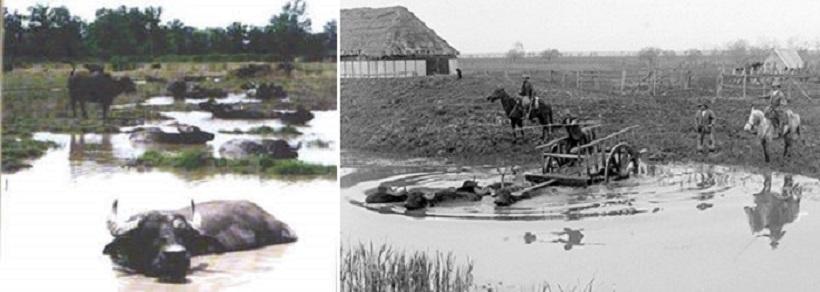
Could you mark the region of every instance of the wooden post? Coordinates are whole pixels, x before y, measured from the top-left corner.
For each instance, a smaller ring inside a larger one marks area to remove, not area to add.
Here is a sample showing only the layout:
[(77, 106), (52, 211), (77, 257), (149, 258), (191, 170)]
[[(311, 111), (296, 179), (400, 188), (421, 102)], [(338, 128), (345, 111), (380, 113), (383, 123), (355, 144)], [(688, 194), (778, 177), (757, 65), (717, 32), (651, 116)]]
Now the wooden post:
[(576, 71), (576, 87), (577, 89), (581, 89), (581, 76), (580, 71)]
[(561, 73), (562, 77), (561, 82), (561, 87), (564, 88), (566, 87), (566, 80), (567, 74), (564, 72)]
[(624, 90), (626, 77), (626, 70), (622, 70), (621, 74), (620, 87), (620, 93), (623, 97), (624, 94)]
[(657, 70), (655, 69), (654, 68), (651, 72), (652, 76), (651, 77), (651, 94), (652, 96), (656, 96), (656, 90), (657, 74)]
[(719, 98), (721, 97), (721, 93), (723, 80), (723, 72), (724, 74), (723, 67), (716, 78), (716, 97)]
[(787, 97), (788, 100), (791, 100), (792, 96), (792, 89), (793, 85), (791, 84), (794, 82), (789, 82), (794, 80), (789, 77), (786, 77), (786, 81), (788, 82)]
[(745, 99), (747, 96), (747, 71), (744, 67), (742, 78), (743, 78), (742, 83), (742, 97)]

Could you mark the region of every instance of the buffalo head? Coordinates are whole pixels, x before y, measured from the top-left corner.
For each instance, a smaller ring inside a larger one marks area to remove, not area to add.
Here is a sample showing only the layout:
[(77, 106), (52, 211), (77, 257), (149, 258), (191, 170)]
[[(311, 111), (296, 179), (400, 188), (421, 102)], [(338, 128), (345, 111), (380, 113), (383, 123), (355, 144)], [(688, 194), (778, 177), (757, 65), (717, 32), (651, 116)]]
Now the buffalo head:
[(138, 214), (124, 221), (117, 216), (117, 201), (114, 201), (111, 213), (107, 223), (109, 230), (114, 237), (113, 241), (105, 246), (103, 254), (110, 256), (113, 262), (127, 269), (153, 277), (158, 277), (161, 281), (176, 282), (183, 281), (190, 268), (190, 258), (194, 255), (223, 251), (224, 247), (213, 237), (207, 236), (200, 232), (201, 217), (196, 211), (195, 206), (192, 200), (190, 217), (178, 213), (154, 211)]

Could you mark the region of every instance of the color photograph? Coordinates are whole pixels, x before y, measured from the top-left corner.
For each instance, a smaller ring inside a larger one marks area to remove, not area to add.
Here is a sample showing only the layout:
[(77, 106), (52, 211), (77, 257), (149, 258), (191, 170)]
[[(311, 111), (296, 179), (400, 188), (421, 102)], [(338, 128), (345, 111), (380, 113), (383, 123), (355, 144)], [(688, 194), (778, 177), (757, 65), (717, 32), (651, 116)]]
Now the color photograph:
[(0, 196), (0, 282), (5, 286), (39, 290), (164, 291), (280, 290), (333, 291), (337, 284), (338, 200), (337, 172), (339, 139), (336, 60), (338, 3), (334, 1), (236, 1), (203, 3), (199, 1), (122, 1), (5, 1), (4, 8), (2, 111), (2, 192)]

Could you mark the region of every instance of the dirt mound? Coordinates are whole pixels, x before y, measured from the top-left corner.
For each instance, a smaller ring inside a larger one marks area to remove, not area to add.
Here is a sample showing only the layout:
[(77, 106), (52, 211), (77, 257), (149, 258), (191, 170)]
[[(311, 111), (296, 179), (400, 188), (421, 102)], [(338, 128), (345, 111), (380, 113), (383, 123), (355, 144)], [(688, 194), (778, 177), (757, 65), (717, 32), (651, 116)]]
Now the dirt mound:
[[(513, 144), (509, 121), (505, 118), (500, 104), (487, 102), (486, 97), (499, 83), (509, 92), (517, 92), (520, 76), (500, 72), (476, 73), (461, 80), (449, 76), (384, 79), (343, 79), (341, 83), (342, 148), (411, 156), (462, 158), (474, 163), (532, 163), (541, 159), (534, 147), (541, 143), (539, 130), (528, 129), (526, 142)], [(649, 150), (644, 159), (657, 161), (692, 160), (725, 164), (765, 166), (807, 174), (817, 174), (820, 155), (811, 149), (820, 142), (820, 137), (804, 134), (807, 144), (798, 146), (793, 158), (784, 161), (782, 157), (782, 141), (777, 141), (770, 151), (777, 157), (771, 165), (763, 163), (761, 145), (749, 134), (742, 132), (752, 103), (760, 107), (766, 102), (735, 99), (719, 99), (711, 107), (717, 113), (716, 134), (719, 150), (716, 154), (702, 155), (695, 151), (695, 131), (693, 126), (697, 103), (700, 97), (674, 96), (650, 97), (612, 96), (547, 86), (545, 74), (530, 74), (538, 94), (553, 106), (556, 120), (562, 117), (565, 110), (582, 119), (599, 120), (604, 124), (598, 132), (604, 135), (632, 125), (642, 126), (635, 132), (636, 146)], [(818, 128), (820, 106), (795, 98), (791, 107), (801, 114), (806, 128)], [(564, 136), (564, 132), (558, 132), (553, 137)], [(525, 126), (534, 125), (525, 121)]]

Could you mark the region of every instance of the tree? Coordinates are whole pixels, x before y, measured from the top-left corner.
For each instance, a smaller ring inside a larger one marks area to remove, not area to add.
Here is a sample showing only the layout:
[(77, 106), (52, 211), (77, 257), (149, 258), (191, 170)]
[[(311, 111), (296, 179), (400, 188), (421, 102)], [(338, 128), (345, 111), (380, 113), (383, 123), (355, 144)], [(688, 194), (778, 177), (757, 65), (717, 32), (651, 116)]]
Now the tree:
[(234, 22), (226, 28), (226, 34), (227, 40), (229, 47), (228, 53), (237, 54), (246, 52), (246, 45), (248, 30), (247, 26), (239, 22)]
[(652, 47), (647, 47), (640, 50), (638, 54), (638, 58), (643, 62), (650, 68), (654, 68), (657, 66), (658, 58), (662, 51), (660, 48)]
[(703, 54), (700, 50), (696, 49), (690, 49), (683, 52), (686, 57), (686, 61), (689, 63), (694, 63), (698, 61), (703, 55)]
[(540, 57), (549, 61), (555, 58), (557, 58), (561, 56), (561, 53), (556, 49), (548, 49), (539, 53), (539, 57)]
[(305, 16), (306, 4), (303, 0), (295, 0), (284, 5), (281, 13), (272, 17), (269, 22), (269, 26), (265, 28), (272, 37), (269, 44), (274, 49), (276, 54), (286, 60), (291, 60), (304, 48), (306, 37), (310, 32), (311, 20)]
[(523, 42), (517, 41), (518, 42), (514, 43), (513, 48), (507, 52), (507, 58), (511, 59), (513, 61), (524, 57), (525, 55), (525, 51), (523, 46)]
[(737, 64), (742, 64), (747, 57), (749, 53), (749, 44), (747, 40), (739, 39), (735, 41), (728, 44), (724, 52), (729, 57)]

